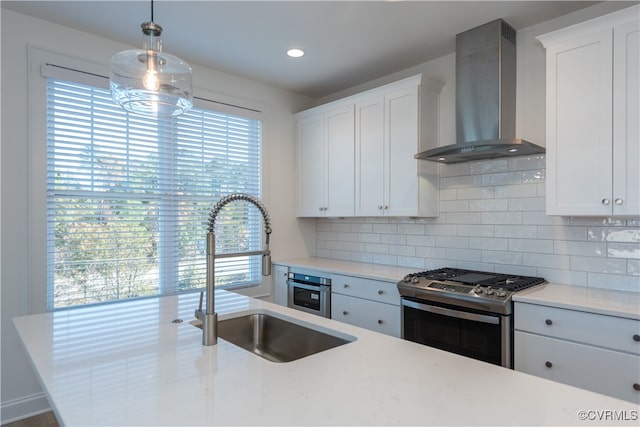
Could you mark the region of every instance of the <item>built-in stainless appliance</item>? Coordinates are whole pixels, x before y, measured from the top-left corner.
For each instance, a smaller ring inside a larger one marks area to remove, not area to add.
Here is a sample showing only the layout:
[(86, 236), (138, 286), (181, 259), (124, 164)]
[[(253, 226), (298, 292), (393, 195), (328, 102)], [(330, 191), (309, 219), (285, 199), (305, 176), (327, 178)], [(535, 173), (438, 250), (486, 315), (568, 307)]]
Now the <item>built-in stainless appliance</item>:
[(545, 283), (543, 278), (522, 276), (449, 268), (443, 268), (408, 275), (398, 283), (402, 309), (402, 338), (509, 368), (513, 368), (513, 294), (521, 290)]
[(331, 279), (301, 273), (289, 272), (287, 281), (288, 289), (287, 306), (299, 310), (318, 315), (327, 318), (331, 318)]
[(456, 35), (456, 144), (434, 148), (414, 155), (417, 159), (448, 163), (545, 153), (545, 148), (516, 137), (516, 30), (503, 20), (499, 19)]

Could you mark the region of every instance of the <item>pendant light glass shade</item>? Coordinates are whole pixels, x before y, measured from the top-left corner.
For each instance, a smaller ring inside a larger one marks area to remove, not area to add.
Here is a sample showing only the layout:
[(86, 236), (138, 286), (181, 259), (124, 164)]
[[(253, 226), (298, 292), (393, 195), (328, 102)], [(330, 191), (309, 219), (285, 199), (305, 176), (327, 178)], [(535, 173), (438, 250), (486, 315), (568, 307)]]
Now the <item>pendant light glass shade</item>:
[(130, 50), (119, 52), (112, 57), (110, 68), (110, 85), (112, 97), (116, 103), (128, 112), (149, 116), (166, 117), (179, 115), (190, 109), (193, 103), (192, 84), (192, 71), (187, 63), (175, 56), (162, 52), (160, 35), (163, 29), (152, 21), (141, 24), (144, 37), (143, 50)]

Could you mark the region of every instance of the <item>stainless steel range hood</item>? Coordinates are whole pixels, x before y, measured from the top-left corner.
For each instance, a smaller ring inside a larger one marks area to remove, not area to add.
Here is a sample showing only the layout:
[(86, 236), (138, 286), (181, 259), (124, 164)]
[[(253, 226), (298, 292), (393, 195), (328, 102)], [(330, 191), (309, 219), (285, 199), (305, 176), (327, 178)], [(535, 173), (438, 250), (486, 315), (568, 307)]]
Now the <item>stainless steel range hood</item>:
[(456, 163), (476, 160), (544, 153), (545, 148), (515, 137), (516, 77), (516, 31), (501, 19), (499, 19), (456, 35), (456, 121), (457, 143), (428, 150), (415, 155), (416, 159), (426, 160), (444, 163)]

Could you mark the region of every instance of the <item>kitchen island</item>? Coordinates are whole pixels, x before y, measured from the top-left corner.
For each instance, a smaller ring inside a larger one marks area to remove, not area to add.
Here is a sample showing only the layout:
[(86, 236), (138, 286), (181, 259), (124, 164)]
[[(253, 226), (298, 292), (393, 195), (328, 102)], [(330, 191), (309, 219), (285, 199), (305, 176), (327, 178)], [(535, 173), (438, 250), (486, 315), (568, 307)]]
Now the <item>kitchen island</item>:
[(200, 295), (188, 294), (146, 299), (18, 317), (14, 321), (36, 373), (61, 425), (101, 425), (118, 426), (149, 425), (557, 425), (638, 425), (638, 405), (510, 370), (338, 322), (225, 291), (216, 291), (216, 308), (221, 320), (248, 312), (268, 311), (314, 328), (357, 338), (353, 342), (288, 363), (270, 362), (219, 338), (217, 346), (201, 346), (202, 331), (190, 324)]

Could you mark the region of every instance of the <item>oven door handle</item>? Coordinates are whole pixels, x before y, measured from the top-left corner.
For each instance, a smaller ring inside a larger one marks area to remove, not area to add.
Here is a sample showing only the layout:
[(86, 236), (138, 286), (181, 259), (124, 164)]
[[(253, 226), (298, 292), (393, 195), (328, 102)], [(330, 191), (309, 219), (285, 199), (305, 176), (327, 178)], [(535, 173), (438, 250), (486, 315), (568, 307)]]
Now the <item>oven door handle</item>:
[(287, 280), (287, 285), (292, 286), (312, 291), (327, 291), (331, 288), (330, 287), (329, 285), (311, 285), (292, 280)]
[(484, 315), (449, 309), (437, 306), (429, 305), (403, 299), (402, 300), (402, 305), (419, 310), (446, 316), (485, 323), (494, 324), (499, 324), (500, 321), (498, 317), (488, 315)]

